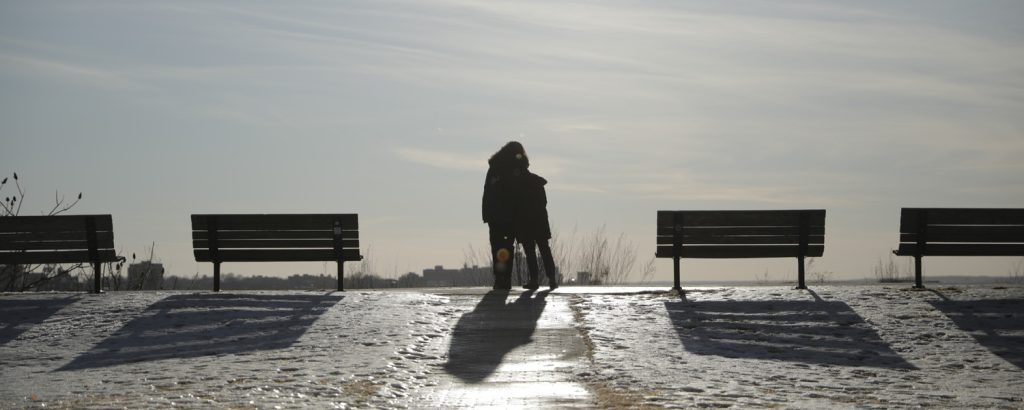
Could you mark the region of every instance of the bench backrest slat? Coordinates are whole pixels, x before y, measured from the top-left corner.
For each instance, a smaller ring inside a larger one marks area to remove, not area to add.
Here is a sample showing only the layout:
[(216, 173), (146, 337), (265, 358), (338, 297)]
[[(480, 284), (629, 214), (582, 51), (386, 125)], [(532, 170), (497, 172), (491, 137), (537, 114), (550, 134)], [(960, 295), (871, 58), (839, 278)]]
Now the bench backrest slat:
[(987, 225), (1020, 226), (1024, 225), (1024, 209), (1002, 208), (902, 208), (900, 232), (916, 232), (918, 229), (920, 213), (924, 213), (928, 226), (939, 225), (970, 226), (975, 225), (983, 226)]
[[(825, 210), (756, 210), (752, 211), (658, 211), (657, 242), (657, 257), (673, 257), (677, 253), (684, 258), (755, 258), (813, 256), (823, 256)], [(677, 240), (680, 246), (677, 251), (674, 245)]]
[(87, 218), (94, 218), (96, 222), (96, 228), (98, 232), (113, 231), (111, 215), (57, 215), (55, 216), (24, 216), (4, 217), (0, 218), (0, 233), (49, 232), (84, 232), (86, 228), (85, 222)]
[(358, 230), (358, 219), (357, 214), (231, 214), (229, 215), (192, 215), (193, 231), (207, 231), (209, 217), (214, 216), (216, 217), (218, 231), (295, 231), (314, 230), (332, 231), (336, 219), (341, 223), (342, 230)]
[[(310, 240), (321, 239), (334, 239), (333, 231), (327, 230), (305, 231), (218, 231), (218, 240), (253, 240), (262, 239), (266, 240), (275, 239), (306, 239)], [(358, 239), (358, 231), (350, 230), (343, 230), (341, 236), (344, 239)], [(208, 239), (208, 231), (193, 231), (192, 236), (193, 240), (204, 240)]]
[[(928, 243), (1024, 243), (1024, 225), (1014, 226), (983, 225), (979, 226), (975, 225), (941, 226), (929, 226), (925, 238)], [(919, 235), (915, 232), (900, 233), (900, 242), (914, 243), (918, 241)]]
[[(329, 262), (338, 260), (338, 254), (332, 249), (229, 249), (218, 251), (220, 262), (287, 262), (318, 261)], [(197, 262), (214, 262), (209, 249), (196, 249), (194, 252)], [(344, 249), (340, 254), (345, 261), (359, 261), (361, 257), (358, 249)]]
[(0, 218), (0, 263), (21, 264), (50, 263), (110, 262), (118, 260), (114, 250), (112, 219), (111, 215), (58, 215), (56, 216), (21, 216)]
[[(751, 227), (718, 227), (684, 226), (677, 228), (671, 225), (666, 225), (657, 227), (657, 236), (671, 236), (679, 229), (684, 237), (691, 237), (697, 240), (706, 240), (703, 238), (734, 236), (797, 236), (801, 233), (799, 227), (795, 226)], [(808, 236), (824, 236), (825, 230), (823, 225), (817, 226), (809, 226), (807, 232)]]
[(901, 213), (899, 255), (962, 256), (1024, 256), (1024, 209), (994, 208), (902, 208)]
[[(49, 264), (78, 263), (88, 263), (93, 261), (89, 251), (66, 251), (44, 252), (22, 252), (0, 253), (0, 264)], [(96, 255), (100, 262), (113, 262), (119, 260), (114, 249), (98, 250)]]
[(684, 225), (688, 227), (794, 227), (799, 226), (801, 215), (805, 214), (809, 215), (810, 226), (824, 226), (825, 210), (736, 210), (692, 211), (686, 210), (684, 211), (658, 211), (658, 226), (671, 226), (673, 214), (682, 215), (685, 221)]
[[(276, 262), (307, 261), (359, 261), (358, 214), (235, 214), (230, 215), (192, 215), (193, 245), (196, 260), (202, 262)], [(339, 231), (335, 232), (336, 223)]]
[[(218, 246), (221, 251), (229, 249), (285, 249), (294, 248), (298, 249), (305, 248), (315, 248), (333, 249), (335, 244), (334, 240), (326, 239), (304, 240), (282, 239), (241, 240), (227, 239), (219, 239), (217, 242)], [(359, 248), (359, 239), (343, 239), (341, 242), (342, 248)], [(209, 240), (193, 240), (193, 248), (198, 249), (210, 249)]]
[[(722, 259), (745, 258), (767, 258), (798, 257), (800, 253), (800, 245), (709, 245), (707, 246), (682, 246), (679, 251), (679, 258), (718, 258)], [(825, 245), (808, 245), (805, 250), (804, 257), (819, 257), (823, 255)], [(657, 258), (671, 258), (676, 254), (671, 246), (659, 246), (656, 253)]]

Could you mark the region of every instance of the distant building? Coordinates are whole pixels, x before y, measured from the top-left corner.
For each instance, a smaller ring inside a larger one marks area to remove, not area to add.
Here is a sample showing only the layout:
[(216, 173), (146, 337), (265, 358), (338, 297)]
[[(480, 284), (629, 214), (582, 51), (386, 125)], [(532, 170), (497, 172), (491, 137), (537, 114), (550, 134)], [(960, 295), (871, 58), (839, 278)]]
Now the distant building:
[(128, 268), (128, 289), (133, 290), (157, 290), (162, 289), (163, 279), (165, 272), (162, 263), (141, 262), (140, 263), (130, 264)]
[(471, 267), (465, 266), (458, 269), (446, 269), (441, 265), (437, 265), (433, 269), (423, 269), (423, 285), (429, 287), (481, 286), (490, 285), (493, 281), (490, 267), (484, 268), (475, 265)]

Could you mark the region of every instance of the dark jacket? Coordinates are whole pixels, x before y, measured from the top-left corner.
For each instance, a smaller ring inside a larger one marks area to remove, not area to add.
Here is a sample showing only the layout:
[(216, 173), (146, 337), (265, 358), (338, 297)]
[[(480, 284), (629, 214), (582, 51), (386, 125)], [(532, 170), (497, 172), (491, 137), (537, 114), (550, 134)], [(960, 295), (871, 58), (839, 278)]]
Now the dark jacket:
[(547, 183), (546, 179), (524, 169), (513, 173), (512, 180), (515, 208), (515, 236), (521, 242), (525, 240), (546, 240), (552, 237), (546, 205), (547, 203), (545, 186)]
[(515, 223), (515, 208), (513, 187), (511, 179), (514, 170), (519, 168), (515, 158), (502, 158), (496, 157), (489, 161), (489, 168), (485, 180), (482, 203), (482, 217), (484, 222), (490, 224), (492, 229), (512, 233)]

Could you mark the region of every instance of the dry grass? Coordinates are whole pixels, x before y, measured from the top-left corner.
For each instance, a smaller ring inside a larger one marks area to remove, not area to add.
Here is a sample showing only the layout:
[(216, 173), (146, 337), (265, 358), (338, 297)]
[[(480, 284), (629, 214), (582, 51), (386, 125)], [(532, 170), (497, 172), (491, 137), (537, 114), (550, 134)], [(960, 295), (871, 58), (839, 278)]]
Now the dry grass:
[(381, 389), (380, 385), (368, 380), (361, 380), (345, 384), (342, 389), (346, 395), (355, 399), (358, 401), (369, 401), (372, 397), (377, 395)]
[(659, 409), (664, 408), (663, 406), (646, 402), (646, 397), (658, 396), (657, 392), (653, 390), (629, 390), (621, 388), (602, 382), (590, 383), (587, 385), (594, 394), (599, 407), (609, 409)]

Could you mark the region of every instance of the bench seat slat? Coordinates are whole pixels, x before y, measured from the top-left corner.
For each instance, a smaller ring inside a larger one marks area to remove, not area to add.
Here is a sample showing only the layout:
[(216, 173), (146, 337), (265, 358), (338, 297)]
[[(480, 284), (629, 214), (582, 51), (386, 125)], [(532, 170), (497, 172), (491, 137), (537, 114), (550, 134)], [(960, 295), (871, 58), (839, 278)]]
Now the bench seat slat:
[[(250, 240), (218, 239), (218, 249), (224, 250), (234, 248), (238, 249), (275, 248), (300, 248), (313, 249), (318, 248), (333, 249), (335, 241), (326, 239), (315, 239), (311, 240), (299, 239), (267, 240)], [(341, 241), (342, 248), (359, 248), (359, 239), (346, 239)], [(193, 248), (198, 249), (209, 249), (209, 240), (193, 240)]]
[(112, 215), (57, 215), (55, 216), (27, 216), (5, 217), (0, 218), (0, 233), (31, 232), (86, 232), (86, 218), (94, 218), (97, 232), (112, 232)]
[[(82, 241), (86, 240), (87, 236), (85, 231), (66, 231), (62, 232), (34, 232), (0, 233), (0, 247), (4, 242), (19, 241)], [(101, 243), (105, 243), (105, 241), (113, 241), (113, 233), (109, 231), (104, 232), (97, 232), (97, 240)]]
[[(976, 243), (968, 244), (951, 244), (941, 243), (937, 244), (927, 243), (921, 256), (1024, 256), (1024, 244), (980, 244)], [(899, 256), (916, 256), (918, 248), (916, 244), (900, 244), (899, 248), (894, 253)]]
[[(301, 249), (287, 250), (277, 249), (255, 250), (241, 250), (230, 249), (218, 251), (220, 262), (286, 262), (317, 261), (337, 261), (334, 250), (320, 249)], [(342, 255), (345, 261), (361, 261), (362, 257), (357, 249), (344, 249)], [(197, 262), (213, 262), (209, 250), (198, 249), (193, 251)]]
[[(684, 236), (708, 236), (712, 237), (717, 236), (754, 235), (800, 235), (800, 226), (770, 227), (698, 227), (684, 226), (680, 229)], [(808, 226), (807, 235), (825, 235), (825, 226)], [(657, 227), (657, 235), (662, 236), (673, 235), (676, 229), (673, 226)]]
[[(965, 233), (938, 233), (932, 232), (931, 226), (925, 237), (927, 243), (1024, 243), (1024, 229), (1020, 229), (1019, 232)], [(900, 243), (917, 243), (919, 235), (912, 233), (904, 233), (900, 235)]]
[[(0, 251), (35, 250), (89, 250), (88, 241), (84, 240), (76, 241), (0, 241)], [(105, 241), (103, 240), (97, 240), (97, 248), (104, 249), (111, 249), (114, 247), (112, 237)]]
[[(1024, 237), (1024, 225), (929, 225), (927, 231), (929, 236), (933, 234), (938, 235), (986, 235), (990, 234), (999, 235), (1014, 235)], [(902, 230), (901, 234), (915, 234), (919, 231), (915, 230)]]
[[(0, 264), (30, 264), (53, 263), (82, 263), (91, 262), (89, 251), (59, 251), (55, 252), (0, 252)], [(100, 249), (98, 252), (100, 262), (113, 262), (118, 260), (114, 250), (112, 249)]]
[(249, 230), (256, 231), (279, 230), (332, 230), (335, 219), (339, 220), (343, 230), (358, 230), (358, 219), (357, 214), (243, 214), (209, 215), (198, 214), (200, 215), (192, 215), (192, 226), (194, 231), (208, 230), (208, 220), (211, 216), (216, 217), (218, 231), (223, 230), (228, 231), (233, 230), (242, 231)]
[[(681, 249), (681, 258), (761, 258), (794, 257), (799, 256), (799, 246), (795, 245), (765, 246), (740, 246), (687, 246), (683, 245)], [(819, 257), (823, 255), (824, 245), (808, 245), (805, 256), (810, 257)], [(670, 258), (674, 256), (672, 246), (658, 246), (656, 256), (662, 258)]]
[[(231, 239), (246, 240), (269, 239), (333, 239), (334, 236), (333, 231), (327, 230), (288, 231), (276, 230), (270, 230), (266, 231), (217, 231), (218, 239)], [(359, 239), (358, 231), (354, 230), (343, 230), (341, 234), (342, 239)], [(193, 231), (192, 236), (193, 240), (204, 240), (208, 239), (208, 231)]]
[[(754, 244), (769, 245), (799, 244), (800, 240), (799, 235), (753, 236), (743, 236), (739, 235), (727, 236), (685, 235), (682, 239), (683, 244), (710, 244), (734, 245), (745, 244), (756, 245)], [(674, 236), (657, 236), (657, 245), (670, 245), (674, 244)], [(808, 244), (824, 244), (824, 235), (808, 235)]]

